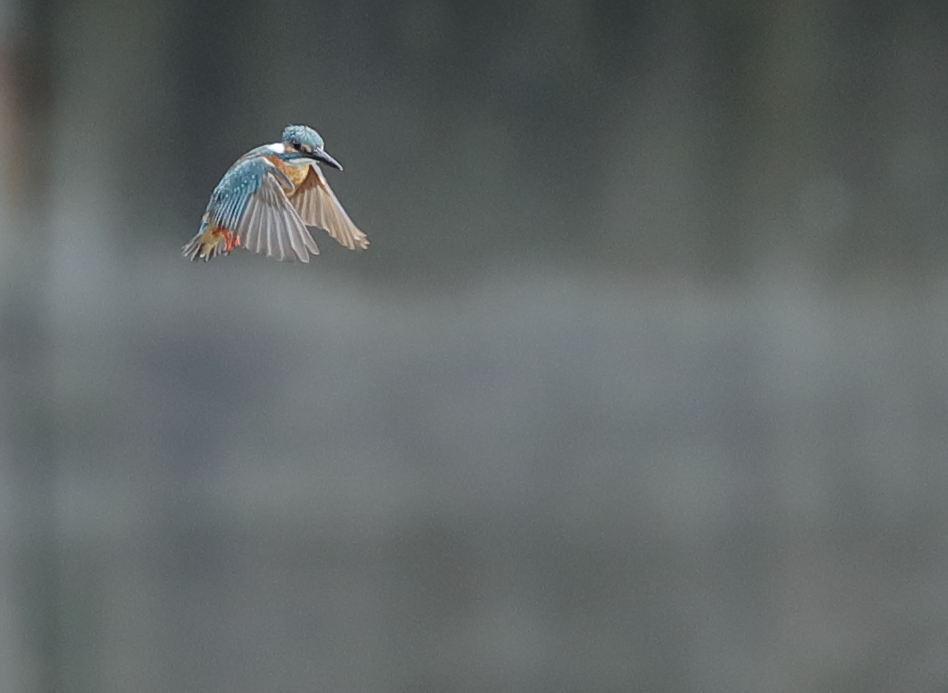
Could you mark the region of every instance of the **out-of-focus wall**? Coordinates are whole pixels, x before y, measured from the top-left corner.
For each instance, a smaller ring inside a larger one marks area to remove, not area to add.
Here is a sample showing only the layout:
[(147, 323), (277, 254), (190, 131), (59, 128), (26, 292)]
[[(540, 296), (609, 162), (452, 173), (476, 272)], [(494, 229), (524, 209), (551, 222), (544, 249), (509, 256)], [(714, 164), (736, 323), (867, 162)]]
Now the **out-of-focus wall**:
[[(47, 0), (1, 12), (3, 155), (0, 225), (0, 690), (618, 691), (637, 690), (924, 690), (944, 687), (947, 478), (943, 435), (948, 387), (945, 213), (948, 28), (940, 4), (773, 3), (411, 2), (163, 3)], [(177, 250), (194, 232), (214, 183), (241, 152), (276, 137), (288, 121), (315, 125), (346, 170), (327, 172), (334, 189), (373, 243), (367, 253), (348, 253), (318, 232), (322, 254), (308, 266), (277, 263), (242, 251), (208, 264), (187, 264)]]

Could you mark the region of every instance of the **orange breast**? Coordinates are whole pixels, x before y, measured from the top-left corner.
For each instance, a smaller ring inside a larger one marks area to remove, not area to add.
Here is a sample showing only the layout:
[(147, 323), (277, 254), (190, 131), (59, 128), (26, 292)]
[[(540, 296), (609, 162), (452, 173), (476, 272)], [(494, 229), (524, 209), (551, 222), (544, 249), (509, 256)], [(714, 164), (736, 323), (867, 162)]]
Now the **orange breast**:
[(295, 187), (298, 187), (308, 175), (310, 169), (310, 165), (295, 165), (286, 163), (276, 156), (269, 156), (266, 158), (270, 161), (286, 175)]

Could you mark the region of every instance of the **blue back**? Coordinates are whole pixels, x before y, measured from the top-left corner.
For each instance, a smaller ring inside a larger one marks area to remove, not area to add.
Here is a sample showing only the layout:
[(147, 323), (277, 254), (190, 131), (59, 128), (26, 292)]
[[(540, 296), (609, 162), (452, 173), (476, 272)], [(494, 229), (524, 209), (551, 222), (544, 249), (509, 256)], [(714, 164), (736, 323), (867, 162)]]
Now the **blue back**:
[(244, 213), (249, 196), (259, 189), (265, 176), (272, 167), (267, 161), (259, 157), (241, 159), (226, 173), (213, 192), (207, 208), (208, 222), (227, 229), (235, 229)]

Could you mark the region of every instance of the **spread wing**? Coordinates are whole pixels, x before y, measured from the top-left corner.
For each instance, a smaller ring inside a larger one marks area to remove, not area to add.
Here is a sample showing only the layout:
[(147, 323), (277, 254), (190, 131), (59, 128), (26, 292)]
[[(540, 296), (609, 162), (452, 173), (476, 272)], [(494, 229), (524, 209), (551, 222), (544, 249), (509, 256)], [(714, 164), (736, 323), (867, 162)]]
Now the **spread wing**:
[(284, 174), (264, 159), (254, 159), (255, 165), (265, 167), (259, 187), (247, 197), (246, 205), (236, 229), (239, 244), (249, 250), (282, 260), (293, 260), (294, 256), (304, 263), (308, 263), (310, 254), (316, 255), (319, 251), (309, 232), (297, 212), (288, 200), (282, 187), (293, 188)]
[(307, 176), (288, 197), (290, 201), (305, 225), (318, 227), (328, 232), (331, 237), (349, 249), (365, 249), (370, 244), (365, 234), (356, 227), (333, 192), (318, 166), (312, 164)]

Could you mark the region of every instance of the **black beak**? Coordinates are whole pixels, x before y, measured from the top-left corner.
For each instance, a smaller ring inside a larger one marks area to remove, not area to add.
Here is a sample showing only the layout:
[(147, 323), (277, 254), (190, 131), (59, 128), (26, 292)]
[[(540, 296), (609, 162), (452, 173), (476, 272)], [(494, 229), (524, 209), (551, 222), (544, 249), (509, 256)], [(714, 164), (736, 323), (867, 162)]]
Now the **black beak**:
[(341, 171), (344, 168), (335, 159), (323, 150), (319, 149), (315, 149), (309, 156), (314, 159), (325, 163)]

